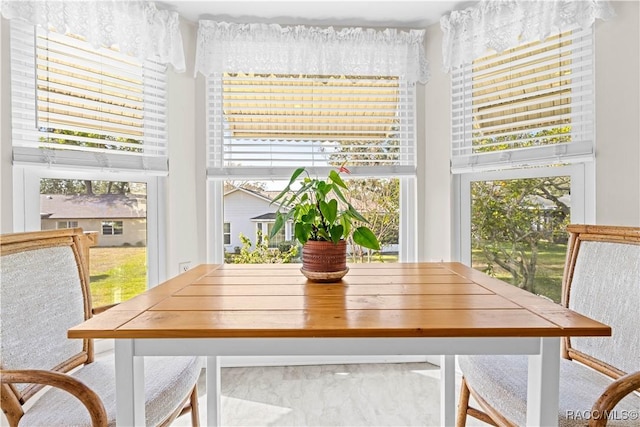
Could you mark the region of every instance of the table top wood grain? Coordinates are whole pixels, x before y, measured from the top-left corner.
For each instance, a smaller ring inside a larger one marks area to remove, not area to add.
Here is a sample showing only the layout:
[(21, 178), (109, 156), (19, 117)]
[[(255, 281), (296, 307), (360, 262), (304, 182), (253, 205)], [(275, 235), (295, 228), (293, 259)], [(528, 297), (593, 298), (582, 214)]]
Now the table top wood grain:
[(458, 263), (398, 263), (394, 264), (353, 264), (342, 282), (332, 284), (309, 282), (299, 271), (300, 265), (290, 264), (255, 265), (200, 265), (70, 329), (67, 334), (71, 338), (201, 338), (234, 337), (256, 338), (269, 337), (549, 337), (576, 336), (609, 336), (612, 330), (607, 326)]

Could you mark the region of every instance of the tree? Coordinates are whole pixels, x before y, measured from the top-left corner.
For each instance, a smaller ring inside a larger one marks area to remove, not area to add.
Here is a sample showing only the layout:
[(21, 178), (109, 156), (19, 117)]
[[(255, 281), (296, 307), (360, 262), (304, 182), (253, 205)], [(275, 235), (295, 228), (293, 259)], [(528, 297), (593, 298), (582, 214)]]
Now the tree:
[[(347, 195), (355, 206), (361, 211), (363, 215), (369, 222), (368, 226), (376, 236), (382, 245), (389, 244), (397, 244), (399, 240), (399, 221), (400, 217), (399, 206), (400, 184), (399, 179), (377, 178), (371, 178), (367, 179), (359, 179), (350, 181), (349, 186), (349, 190)], [(358, 255), (362, 258), (365, 254), (362, 252), (353, 255)]]
[(75, 180), (71, 179), (42, 179), (40, 185), (40, 194), (52, 194), (75, 195), (83, 194), (90, 195), (115, 194), (125, 195), (131, 193), (131, 183), (127, 182), (107, 181)]
[[(551, 241), (557, 239), (559, 235), (565, 235), (564, 230), (569, 220), (569, 207), (561, 197), (568, 194), (570, 186), (569, 177), (549, 177), (543, 178), (476, 182), (472, 184), (472, 247), (482, 252), (487, 261), (487, 273), (493, 273), (495, 266), (499, 266), (512, 276), (512, 283), (531, 292), (535, 292), (534, 285), (539, 247), (539, 242), (544, 240)], [(550, 203), (544, 205), (545, 201), (554, 204), (555, 208), (549, 210)]]

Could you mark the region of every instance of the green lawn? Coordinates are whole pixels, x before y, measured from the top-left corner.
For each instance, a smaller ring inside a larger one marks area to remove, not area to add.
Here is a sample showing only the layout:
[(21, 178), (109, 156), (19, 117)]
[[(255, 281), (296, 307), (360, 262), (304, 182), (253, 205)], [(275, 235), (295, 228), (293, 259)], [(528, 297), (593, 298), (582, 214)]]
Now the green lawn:
[(134, 247), (95, 247), (90, 249), (90, 266), (91, 290), (93, 302), (93, 307), (98, 307), (127, 300), (147, 289), (146, 256), (146, 248)]
[[(534, 285), (534, 293), (545, 296), (556, 302), (560, 302), (561, 298), (561, 292), (562, 278), (567, 245), (542, 242), (539, 247), (538, 260)], [(487, 263), (480, 250), (472, 250), (473, 268), (484, 271), (486, 268)], [(499, 267), (495, 266), (495, 277), (510, 283), (512, 279), (511, 275)]]

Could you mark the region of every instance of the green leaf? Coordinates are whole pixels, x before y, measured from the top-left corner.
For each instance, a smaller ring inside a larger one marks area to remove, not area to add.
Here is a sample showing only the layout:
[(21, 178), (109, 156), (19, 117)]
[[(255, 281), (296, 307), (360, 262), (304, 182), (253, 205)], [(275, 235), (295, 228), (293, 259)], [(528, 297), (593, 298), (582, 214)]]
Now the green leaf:
[(322, 228), (319, 228), (318, 231), (318, 236), (324, 240), (327, 241), (331, 241), (331, 236), (327, 231)]
[(331, 170), (329, 173), (329, 178), (330, 178), (332, 182), (345, 189), (347, 189), (346, 185), (340, 176), (335, 170)]
[(303, 167), (296, 169), (293, 173), (290, 179), (289, 183), (287, 187), (288, 187), (303, 173), (305, 169), (306, 168)]
[(343, 226), (341, 225), (336, 225), (338, 226), (331, 227), (330, 231), (331, 237), (331, 241), (334, 243), (338, 243), (341, 239), (343, 236)]
[[(271, 202), (270, 204), (276, 203), (279, 200), (283, 197), (290, 191), (290, 187), (288, 186), (280, 192)], [(291, 202), (284, 202), (279, 205), (281, 206), (289, 204)]]
[(369, 221), (360, 214), (353, 206), (349, 204), (348, 206), (348, 210), (349, 214), (358, 220), (362, 222), (369, 223)]
[(311, 208), (308, 212), (300, 217), (300, 221), (303, 223), (307, 224), (311, 224), (314, 222), (316, 215), (316, 210)]
[(338, 209), (337, 200), (333, 199), (328, 202), (322, 201), (320, 203), (320, 210), (322, 214), (325, 219), (329, 224), (333, 224), (336, 220), (337, 214)]
[(343, 194), (339, 188), (339, 187), (334, 185), (333, 189), (339, 200), (348, 205), (349, 204)]
[(269, 234), (269, 239), (272, 239), (284, 225), (285, 221), (282, 214), (278, 212), (277, 211), (274, 225), (272, 228), (270, 233)]
[(365, 227), (358, 227), (353, 233), (353, 239), (355, 243), (363, 247), (375, 250), (380, 250), (380, 245), (375, 235), (369, 228)]
[(321, 181), (317, 183), (317, 195), (320, 200), (324, 200), (325, 196), (331, 191), (333, 185), (325, 183), (324, 181)]
[(348, 216), (347, 215), (343, 215), (340, 217), (340, 221), (343, 228), (343, 233), (346, 237), (350, 234), (351, 228), (351, 222)]
[(306, 243), (309, 237), (311, 226), (300, 223), (296, 223), (295, 226), (294, 233), (297, 240), (302, 244)]
[[(272, 204), (276, 202), (289, 193), (291, 189), (291, 186), (299, 176), (301, 174), (304, 172), (305, 168), (297, 168), (293, 173), (287, 186), (274, 198), (270, 204)], [(296, 196), (292, 196), (289, 200), (281, 203), (280, 206), (289, 206), (294, 200)], [(299, 190), (298, 194), (301, 192)]]

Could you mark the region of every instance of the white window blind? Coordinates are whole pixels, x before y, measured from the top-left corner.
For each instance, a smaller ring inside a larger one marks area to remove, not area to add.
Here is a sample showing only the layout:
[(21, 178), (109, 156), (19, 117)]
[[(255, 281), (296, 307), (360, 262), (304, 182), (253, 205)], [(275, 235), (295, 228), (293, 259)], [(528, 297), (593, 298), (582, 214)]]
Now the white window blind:
[(165, 101), (166, 97), (165, 66), (150, 61), (140, 62), (113, 49), (102, 48), (98, 50), (79, 38), (44, 30), (13, 20), (11, 24), (11, 64), (13, 155), (15, 164), (44, 164), (69, 168), (138, 171), (166, 174), (168, 169)]
[(527, 43), (500, 53), (484, 56), (452, 73), (452, 172), (460, 173), (478, 170), (500, 169), (545, 164), (559, 164), (593, 159), (594, 149), (593, 35), (591, 27), (587, 29), (576, 28), (554, 35), (541, 42)]
[(415, 175), (415, 86), (395, 77), (331, 76), (235, 74), (225, 73), (207, 78), (208, 110), (208, 176), (214, 178), (224, 178), (232, 176), (286, 178), (296, 168), (302, 166), (318, 171), (346, 163), (353, 175)]

